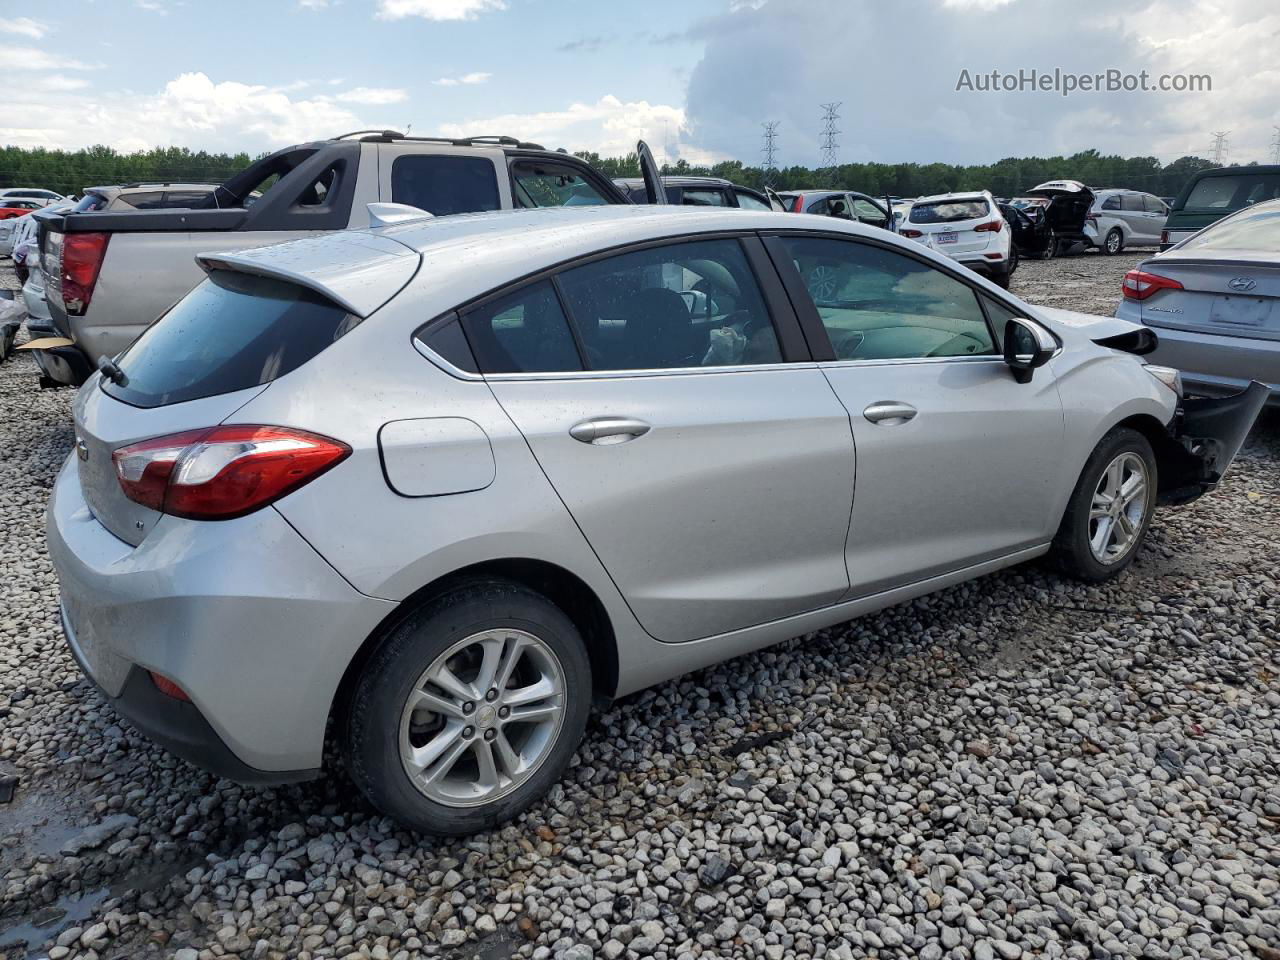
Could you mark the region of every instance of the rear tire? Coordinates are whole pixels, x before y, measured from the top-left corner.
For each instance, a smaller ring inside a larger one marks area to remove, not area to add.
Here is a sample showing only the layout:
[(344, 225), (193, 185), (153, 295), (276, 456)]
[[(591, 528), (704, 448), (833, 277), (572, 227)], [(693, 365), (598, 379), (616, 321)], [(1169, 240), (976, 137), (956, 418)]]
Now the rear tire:
[(1057, 254), (1058, 240), (1055, 232), (1051, 228), (1049, 235), (1047, 245), (1040, 255), (1040, 259), (1045, 260), (1051, 259)]
[(1155, 505), (1158, 479), (1156, 461), (1149, 441), (1140, 432), (1120, 426), (1105, 435), (1088, 458), (1072, 495), (1051, 549), (1051, 558), (1062, 571), (1075, 578), (1090, 583), (1099, 583), (1113, 579), (1129, 566), (1139, 551), (1148, 531)]
[(509, 580), (485, 580), (464, 585), (416, 610), (385, 636), (361, 672), (351, 695), (344, 738), (351, 779), (377, 809), (415, 830), (458, 837), (491, 828), (520, 814), (560, 779), (583, 735), (592, 697), (592, 675), (583, 640), (571, 620), (546, 597)]

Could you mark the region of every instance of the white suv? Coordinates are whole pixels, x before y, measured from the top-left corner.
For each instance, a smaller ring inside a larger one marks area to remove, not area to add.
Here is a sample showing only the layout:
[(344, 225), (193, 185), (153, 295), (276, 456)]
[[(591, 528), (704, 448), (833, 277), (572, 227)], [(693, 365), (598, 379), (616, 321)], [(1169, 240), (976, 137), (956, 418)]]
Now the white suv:
[(1006, 288), (1018, 261), (1016, 248), (1011, 241), (1011, 232), (989, 191), (942, 194), (920, 198), (913, 202), (904, 225), (898, 231), (901, 236), (912, 239), (990, 277), (999, 286)]
[(1161, 199), (1151, 194), (1123, 189), (1094, 190), (1094, 200), (1085, 219), (1084, 236), (1089, 243), (1106, 254), (1115, 255), (1128, 246), (1154, 246), (1160, 243), (1160, 236), (1168, 216), (1168, 207)]

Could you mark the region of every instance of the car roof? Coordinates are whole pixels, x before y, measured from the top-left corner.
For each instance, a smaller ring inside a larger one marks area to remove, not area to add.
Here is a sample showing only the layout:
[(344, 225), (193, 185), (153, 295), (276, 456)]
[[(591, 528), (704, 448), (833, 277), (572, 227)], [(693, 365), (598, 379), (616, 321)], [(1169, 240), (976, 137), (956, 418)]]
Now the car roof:
[(995, 200), (987, 191), (964, 191), (962, 192), (954, 192), (928, 196), (918, 198), (912, 202), (918, 204), (932, 202), (940, 202), (952, 200), (984, 199)]
[(340, 231), (250, 250), (201, 254), (196, 259), (207, 269), (225, 268), (280, 277), (312, 287), (364, 317), (391, 298), (408, 282), (405, 261), (388, 249), (389, 245), (420, 254), (421, 266), (408, 274), (430, 279), (429, 300), (445, 310), (520, 278), (574, 259), (632, 243), (729, 231), (814, 229), (875, 238), (914, 250), (916, 245), (860, 223), (823, 217), (734, 208), (666, 205), (626, 205), (615, 204), (453, 215), (409, 221), (375, 229)]
[[(661, 178), (664, 185), (679, 186), (692, 185), (738, 186), (728, 179), (706, 176), (665, 176)], [(628, 187), (644, 187), (644, 180), (640, 177), (626, 177), (624, 178), (613, 178), (614, 184), (622, 184)]]

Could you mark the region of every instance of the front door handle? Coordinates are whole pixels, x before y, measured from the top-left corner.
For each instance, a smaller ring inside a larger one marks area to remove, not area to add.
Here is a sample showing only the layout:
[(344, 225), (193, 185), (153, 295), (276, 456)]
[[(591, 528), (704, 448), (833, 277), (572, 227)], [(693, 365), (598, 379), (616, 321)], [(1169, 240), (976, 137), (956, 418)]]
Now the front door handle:
[(579, 422), (569, 429), (569, 433), (573, 438), (582, 442), (603, 445), (620, 443), (635, 439), (647, 433), (650, 429), (650, 425), (638, 419), (614, 417), (600, 417)]
[(864, 409), (863, 414), (868, 421), (888, 425), (894, 425), (904, 423), (915, 417), (918, 412), (916, 408), (909, 404), (896, 401), (882, 401), (871, 404)]

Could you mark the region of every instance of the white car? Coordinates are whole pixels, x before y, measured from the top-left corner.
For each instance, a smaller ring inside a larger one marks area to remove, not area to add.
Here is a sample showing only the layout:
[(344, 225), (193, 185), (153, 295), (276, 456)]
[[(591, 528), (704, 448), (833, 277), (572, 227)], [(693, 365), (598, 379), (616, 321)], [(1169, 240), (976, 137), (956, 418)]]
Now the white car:
[(901, 236), (911, 239), (989, 277), (996, 284), (1007, 289), (1010, 277), (1017, 265), (1018, 255), (1005, 220), (989, 191), (955, 193), (919, 198), (912, 203), (904, 224), (898, 231)]
[(1105, 254), (1113, 255), (1130, 246), (1157, 246), (1168, 215), (1168, 207), (1161, 199), (1151, 194), (1125, 189), (1093, 190), (1094, 198), (1084, 222), (1084, 235), (1087, 242)]
[(64, 201), (69, 198), (55, 192), (38, 188), (20, 187), (0, 189), (0, 201), (7, 199), (17, 199), (33, 201), (41, 206), (46, 206)]

